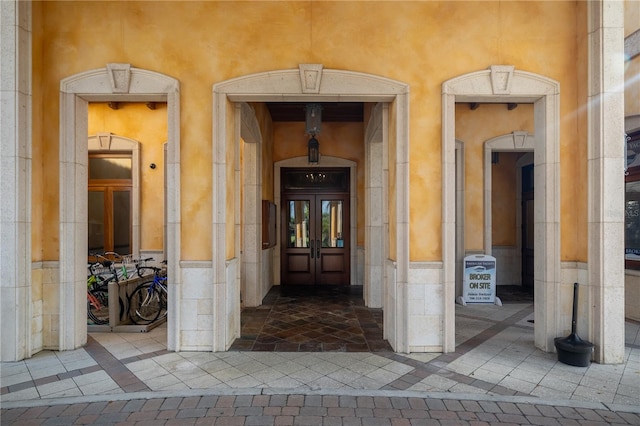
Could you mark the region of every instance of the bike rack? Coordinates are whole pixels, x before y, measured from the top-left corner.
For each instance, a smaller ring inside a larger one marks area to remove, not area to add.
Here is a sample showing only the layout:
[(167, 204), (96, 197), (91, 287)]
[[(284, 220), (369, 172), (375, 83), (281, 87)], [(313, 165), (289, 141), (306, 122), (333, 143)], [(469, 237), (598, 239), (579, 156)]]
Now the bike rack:
[[(92, 324), (88, 324), (88, 332), (128, 332), (132, 333), (141, 332), (147, 332), (166, 322), (166, 316), (150, 324), (142, 325), (131, 323), (128, 314), (129, 309), (127, 296), (132, 293), (139, 284), (153, 278), (152, 274), (141, 277), (138, 277), (118, 282), (108, 282), (109, 311), (109, 324), (100, 325)], [(121, 306), (123, 306), (123, 316), (120, 315)], [(112, 302), (117, 300), (117, 304)]]

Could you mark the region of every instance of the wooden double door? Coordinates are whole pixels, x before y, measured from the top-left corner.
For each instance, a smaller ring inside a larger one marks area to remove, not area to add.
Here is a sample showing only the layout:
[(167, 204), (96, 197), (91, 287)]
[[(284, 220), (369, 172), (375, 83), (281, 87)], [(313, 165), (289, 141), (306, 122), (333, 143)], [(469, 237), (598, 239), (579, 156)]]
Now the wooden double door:
[[(335, 171), (295, 171), (312, 180), (312, 175), (317, 177), (315, 184), (311, 182), (295, 185), (295, 180), (301, 178), (288, 175), (283, 171), (285, 183), (282, 194), (281, 225), (282, 232), (281, 257), (281, 273), (283, 285), (350, 285), (350, 211), (348, 185), (348, 169), (339, 169)], [(330, 179), (326, 177), (333, 173), (346, 174), (346, 179)]]

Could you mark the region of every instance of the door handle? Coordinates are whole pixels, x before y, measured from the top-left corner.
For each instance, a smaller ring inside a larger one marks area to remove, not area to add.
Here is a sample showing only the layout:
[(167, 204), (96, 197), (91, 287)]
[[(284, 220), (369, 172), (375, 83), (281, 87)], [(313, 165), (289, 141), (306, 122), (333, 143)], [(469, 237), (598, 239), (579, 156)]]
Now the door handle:
[(316, 244), (317, 254), (316, 256), (319, 260), (320, 256), (321, 244), (319, 239), (317, 241), (316, 239)]
[(314, 240), (312, 240), (310, 242), (310, 246), (311, 250), (310, 252), (312, 260), (314, 257)]

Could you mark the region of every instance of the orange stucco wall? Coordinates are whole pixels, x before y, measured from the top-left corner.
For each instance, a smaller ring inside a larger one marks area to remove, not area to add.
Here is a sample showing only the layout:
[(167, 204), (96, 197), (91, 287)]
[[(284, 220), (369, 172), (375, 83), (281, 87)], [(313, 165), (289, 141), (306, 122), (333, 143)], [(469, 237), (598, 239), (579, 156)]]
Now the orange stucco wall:
[(491, 206), (492, 224), (492, 245), (497, 246), (515, 246), (517, 242), (516, 237), (517, 233), (516, 222), (517, 200), (516, 191), (522, 192), (517, 186), (516, 165), (518, 158), (523, 154), (519, 153), (504, 152), (499, 154), (497, 163), (491, 165), (492, 169), (492, 200)]
[[(43, 62), (44, 36), (42, 31), (32, 31), (32, 65), (33, 69), (32, 80), (32, 92), (34, 101), (31, 110), (33, 124), (32, 129), (32, 175), (31, 179), (32, 185), (32, 210), (31, 214), (32, 226), (31, 246), (32, 250), (32, 260), (37, 261), (53, 259), (58, 259), (58, 234), (49, 235), (48, 240), (54, 240), (51, 245), (55, 247), (55, 252), (44, 253), (44, 232), (45, 216), (47, 224), (56, 224), (57, 214), (55, 220), (50, 215), (53, 207), (45, 207), (44, 174), (43, 159), (47, 157), (41, 142), (44, 138), (43, 134), (45, 130), (43, 126), (44, 120), (44, 102), (35, 102), (35, 99), (42, 99)], [(42, 20), (42, 9), (35, 6), (32, 10), (32, 19), (34, 24)], [(57, 206), (57, 200), (52, 196), (50, 202), (53, 206)], [(41, 287), (40, 280), (34, 280), (34, 287)], [(34, 301), (42, 298), (34, 296)]]
[[(376, 2), (374, 7), (368, 2), (260, 2), (192, 1), (188, 2), (82, 1), (69, 2), (47, 1), (33, 3), (34, 53), (34, 123), (34, 159), (48, 159), (33, 166), (37, 193), (32, 196), (44, 209), (34, 226), (34, 232), (47, 231), (33, 237), (37, 260), (58, 257), (58, 172), (59, 84), (61, 79), (117, 61), (166, 74), (180, 81), (181, 132), (181, 260), (205, 260), (211, 258), (211, 232), (212, 84), (236, 77), (271, 70), (296, 68), (301, 63), (321, 63), (327, 68), (350, 70), (384, 76), (410, 85), (410, 259), (417, 261), (441, 260), (441, 83), (453, 77), (486, 68), (492, 64), (512, 64), (518, 69), (540, 74), (561, 82), (561, 194), (562, 260), (586, 260), (586, 246), (580, 244), (580, 235), (586, 235), (586, 209), (575, 210), (575, 205), (586, 204), (585, 122), (579, 119), (586, 79), (577, 69), (578, 58), (585, 53), (585, 45), (579, 37), (586, 24), (585, 6), (575, 1), (416, 2), (410, 1)], [(488, 116), (480, 132), (460, 117), (459, 137), (502, 134), (501, 123)], [(469, 249), (481, 246), (475, 235), (482, 223), (474, 211), (474, 197), (467, 209)], [(277, 162), (279, 145), (294, 138), (279, 125), (273, 127), (273, 160)], [(321, 152), (329, 149), (332, 131), (338, 140), (340, 133), (328, 127), (321, 136)], [(480, 181), (467, 176), (469, 196), (481, 193)], [(355, 144), (342, 153), (363, 161)], [(295, 139), (304, 155), (304, 135), (299, 131)], [(228, 237), (233, 236), (233, 224), (227, 224)], [(392, 224), (395, 210), (389, 211)], [(478, 154), (472, 148), (467, 156)], [(231, 170), (227, 178), (234, 182)], [(363, 240), (359, 230), (358, 244)]]
[[(588, 88), (587, 84), (589, 67), (581, 64), (588, 64), (588, 39), (586, 27), (587, 19), (587, 2), (577, 2), (575, 20), (578, 27), (575, 53), (577, 58), (571, 68), (575, 75), (576, 82), (584, 84), (573, 84), (568, 90), (568, 99), (561, 99), (561, 162), (561, 189), (562, 193), (560, 210), (561, 216), (561, 260), (566, 261), (588, 261), (588, 234), (587, 230), (588, 210), (588, 167), (586, 159), (588, 158), (588, 109), (586, 108), (588, 96)], [(562, 85), (560, 90), (565, 91)]]

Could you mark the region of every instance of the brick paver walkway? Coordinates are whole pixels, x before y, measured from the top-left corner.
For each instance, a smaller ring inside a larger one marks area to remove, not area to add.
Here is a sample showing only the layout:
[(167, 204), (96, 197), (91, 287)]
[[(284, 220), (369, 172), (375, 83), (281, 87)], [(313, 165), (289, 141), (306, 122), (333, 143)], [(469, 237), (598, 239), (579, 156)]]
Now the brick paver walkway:
[(0, 365), (0, 425), (61, 425), (84, 424), (134, 425), (195, 424), (218, 425), (397, 425), (401, 426), (428, 425), (640, 425), (640, 323), (627, 320), (625, 338), (625, 363), (618, 365), (593, 364), (587, 367), (573, 367), (558, 362), (553, 354), (546, 354), (533, 347), (532, 304), (513, 304), (500, 307), (465, 308), (456, 313), (456, 352), (444, 354), (406, 354), (387, 352), (229, 352), (170, 352), (166, 350), (166, 331), (155, 329), (143, 335), (97, 333), (89, 337), (86, 347), (64, 352), (46, 351), (27, 360)]
[(631, 412), (617, 412), (599, 403), (570, 406), (551, 405), (541, 402), (524, 402), (481, 399), (445, 399), (408, 396), (348, 395), (257, 394), (253, 395), (215, 395), (137, 399), (128, 399), (3, 409), (0, 417), (2, 425), (61, 425), (84, 424), (149, 425), (349, 425), (374, 426), (378, 425), (401, 426), (426, 425), (566, 425), (640, 425), (640, 414)]

